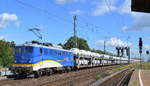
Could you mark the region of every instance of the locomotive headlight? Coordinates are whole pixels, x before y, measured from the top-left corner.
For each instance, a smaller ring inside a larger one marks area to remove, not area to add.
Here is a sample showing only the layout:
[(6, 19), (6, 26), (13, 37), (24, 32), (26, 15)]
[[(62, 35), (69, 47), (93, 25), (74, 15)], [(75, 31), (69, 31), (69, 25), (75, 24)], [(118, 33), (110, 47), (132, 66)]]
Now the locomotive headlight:
[(18, 61), (14, 60), (14, 64), (15, 63)]

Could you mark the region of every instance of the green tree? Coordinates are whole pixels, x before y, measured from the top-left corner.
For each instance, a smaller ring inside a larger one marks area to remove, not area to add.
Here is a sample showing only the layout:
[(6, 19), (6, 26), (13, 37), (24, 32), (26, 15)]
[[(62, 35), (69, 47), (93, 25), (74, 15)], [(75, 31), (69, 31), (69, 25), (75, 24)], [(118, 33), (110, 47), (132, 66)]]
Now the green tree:
[(3, 40), (0, 40), (0, 65), (4, 67), (9, 66), (11, 63), (12, 65), (13, 59), (13, 48), (15, 45), (15, 43), (13, 42), (7, 42)]
[[(104, 54), (104, 51), (101, 50), (91, 49), (91, 51), (97, 53)], [(105, 54), (112, 56), (118, 56), (114, 54), (106, 51)]]
[(92, 52), (101, 53), (99, 54), (104, 54), (104, 51), (100, 50), (91, 49)]
[(65, 46), (61, 43), (57, 44), (62, 47)]
[(90, 50), (89, 46), (86, 40), (82, 38), (78, 38), (77, 36), (77, 38), (73, 37), (70, 37), (64, 45), (63, 48), (65, 49), (69, 49), (74, 48), (75, 44), (75, 40), (77, 40), (77, 48), (85, 50)]
[[(73, 37), (70, 37), (64, 45), (60, 43), (58, 45), (62, 46), (64, 49), (69, 49), (74, 48), (75, 44), (75, 40), (77, 40), (77, 48), (90, 51), (102, 54), (104, 54), (104, 51), (100, 50), (92, 49), (90, 49), (88, 44), (86, 40), (82, 38), (78, 38), (77, 36), (77, 38)], [(105, 54), (112, 56), (117, 56), (115, 55), (114, 54), (109, 52), (105, 52)]]

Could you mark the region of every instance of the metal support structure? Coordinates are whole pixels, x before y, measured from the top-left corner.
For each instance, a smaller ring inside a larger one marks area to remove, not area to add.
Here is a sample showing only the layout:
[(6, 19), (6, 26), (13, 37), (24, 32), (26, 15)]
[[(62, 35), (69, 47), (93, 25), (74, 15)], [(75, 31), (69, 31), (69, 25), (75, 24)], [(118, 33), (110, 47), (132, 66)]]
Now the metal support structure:
[(121, 50), (117, 49), (117, 54), (118, 58), (120, 55), (120, 51)]
[(104, 55), (106, 52), (106, 41), (104, 41)]
[(140, 53), (140, 68), (142, 68), (142, 53)]
[[(120, 57), (120, 63), (121, 61), (121, 57), (125, 56), (124, 55), (124, 51), (125, 49), (127, 53), (126, 53), (128, 57), (128, 63), (130, 63), (130, 47), (116, 47), (118, 57)], [(121, 54), (120, 55), (120, 53), (121, 53)]]
[(130, 63), (130, 47), (128, 47), (128, 63)]
[(124, 49), (126, 48), (122, 47), (121, 50), (121, 57), (125, 56), (124, 55)]
[(32, 28), (27, 30), (30, 31), (34, 33), (36, 37), (37, 36), (38, 37), (37, 42), (38, 40), (42, 40), (42, 38), (43, 38), (40, 32), (40, 29), (38, 28)]
[(74, 21), (73, 26), (73, 30), (74, 36), (73, 34), (74, 38), (74, 43), (73, 47), (76, 48), (77, 48), (77, 38), (76, 33), (77, 35), (76, 26), (76, 21), (77, 19), (75, 15), (73, 18)]
[(106, 41), (104, 41), (104, 48), (103, 52), (104, 50), (103, 57), (102, 59), (104, 59), (104, 55), (106, 54)]

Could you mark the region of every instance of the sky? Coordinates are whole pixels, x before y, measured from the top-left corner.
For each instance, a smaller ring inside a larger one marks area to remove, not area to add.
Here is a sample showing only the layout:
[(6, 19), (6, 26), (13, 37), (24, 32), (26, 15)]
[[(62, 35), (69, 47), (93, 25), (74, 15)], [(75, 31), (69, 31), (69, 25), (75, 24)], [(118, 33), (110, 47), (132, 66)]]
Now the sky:
[(77, 36), (83, 38), (87, 40), (90, 47), (91, 48), (99, 49), (103, 50), (103, 42), (106, 41), (106, 50), (113, 53), (116, 52), (115, 49), (116, 46), (130, 46), (132, 51), (133, 56), (137, 55), (138, 57), (138, 41), (139, 37), (142, 37), (144, 42), (143, 46), (144, 54), (146, 50), (150, 50), (150, 38), (149, 34), (150, 30), (150, 14), (146, 13), (131, 12), (131, 0), (0, 0), (0, 39), (4, 39), (8, 41), (15, 41), (18, 45), (27, 41), (36, 40), (37, 38), (34, 34), (27, 30), (35, 27), (40, 29), (43, 37), (43, 42), (50, 42), (56, 44), (61, 43), (65, 43), (70, 36), (73, 36), (73, 16), (77, 15)]

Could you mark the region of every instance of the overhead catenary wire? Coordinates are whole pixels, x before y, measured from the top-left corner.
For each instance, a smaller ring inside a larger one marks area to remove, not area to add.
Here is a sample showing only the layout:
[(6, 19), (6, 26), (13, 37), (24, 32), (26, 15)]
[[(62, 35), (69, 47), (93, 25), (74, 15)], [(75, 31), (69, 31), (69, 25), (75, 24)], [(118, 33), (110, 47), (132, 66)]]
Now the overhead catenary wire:
[[(61, 22), (61, 23), (65, 21), (66, 23), (70, 23), (72, 25), (73, 24), (72, 21), (67, 21), (63, 19), (65, 18), (61, 18), (61, 17), (50, 12), (46, 10), (40, 8), (32, 5), (19, 0), (17, 0), (15, 1), (22, 5), (26, 7), (27, 7), (38, 10), (47, 14), (50, 16), (54, 16), (52, 17), (55, 18), (57, 22)], [(78, 27), (81, 28), (85, 28), (84, 25), (79, 24)], [(52, 18), (47, 17), (50, 19)]]
[(114, 19), (117, 27), (118, 25), (119, 24), (120, 24), (117, 19), (115, 15), (114, 16), (111, 6), (111, 2), (110, 4), (109, 0), (104, 0), (107, 7), (113, 17), (111, 18), (115, 18)]
[[(85, 28), (85, 26), (81, 24), (78, 24), (78, 26), (78, 27), (83, 28)], [(63, 11), (67, 11), (65, 10), (69, 11), (69, 9), (62, 7), (59, 8), (64, 9)], [(73, 21), (71, 20), (67, 22), (71, 23)], [(80, 22), (81, 23), (79, 19), (81, 19), (80, 17), (78, 20), (78, 23)], [(50, 9), (54, 11), (54, 13), (57, 11), (52, 9)], [(49, 3), (52, 5), (55, 5), (51, 3)], [(76, 16), (78, 17), (77, 14)], [(58, 6), (57, 5), (57, 7), (58, 7)], [(61, 18), (60, 17), (60, 19), (61, 19)], [(65, 19), (65, 18), (64, 17), (64, 19)], [(83, 23), (83, 22), (82, 21), (82, 23)]]
[[(67, 21), (62, 18), (61, 17), (50, 12), (46, 10), (40, 8), (32, 5), (24, 2), (20, 0), (17, 0), (15, 1), (22, 5), (30, 8), (38, 10), (47, 14), (50, 16), (50, 15), (54, 17), (53, 18), (57, 19), (55, 20), (59, 22), (61, 21), (65, 22), (64, 21), (71, 24), (73, 23), (71, 21)], [(94, 24), (86, 23), (88, 26), (92, 26), (90, 28), (91, 30), (92, 32), (96, 32), (98, 33), (101, 32), (97, 29), (95, 29), (100, 27), (96, 25), (96, 27)], [(86, 31), (88, 27), (89, 28), (89, 27), (86, 26), (84, 25), (79, 24), (78, 27), (82, 28), (86, 28)], [(81, 22), (79, 19), (78, 22)], [(50, 18), (49, 17), (49, 19), (50, 19)], [(88, 31), (89, 31), (89, 30), (88, 29)]]
[[(71, 26), (73, 24), (71, 20), (71, 22), (69, 21), (67, 21), (62, 18), (61, 17), (54, 14), (50, 12), (39, 7), (34, 6), (30, 4), (24, 2), (20, 0), (15, 0), (18, 4), (22, 5), (22, 6), (30, 8), (44, 13), (48, 15), (49, 16), (46, 16), (48, 20), (53, 20), (51, 19), (55, 20), (55, 23), (59, 24), (56, 22), (64, 23), (65, 22), (70, 24)], [(51, 16), (53, 17), (50, 17)]]
[[(63, 19), (65, 18), (63, 18), (48, 11), (36, 6), (34, 6), (30, 4), (24, 2), (20, 0), (16, 0), (18, 3), (22, 5), (30, 8), (35, 9), (47, 14), (47, 15), (52, 16), (54, 16), (52, 17), (56, 19), (56, 21), (70, 23), (72, 26), (72, 22), (65, 20)], [(98, 28), (102, 29), (102, 28), (92, 23), (93, 24), (89, 23), (86, 22), (85, 25), (87, 25), (88, 28), (90, 26), (92, 27), (90, 28), (92, 32), (100, 33), (99, 29), (96, 28)], [(77, 29), (81, 29), (82, 27), (82, 29), (86, 27), (86, 26), (82, 25), (78, 25)], [(85, 18), (81, 18), (81, 20), (79, 20), (79, 22), (84, 23), (84, 22), (80, 21), (83, 20), (87, 20)], [(88, 32), (90, 31), (86, 28), (85, 30), (89, 31)], [(80, 19), (79, 17), (78, 19)], [(49, 19), (50, 19), (50, 18), (49, 17)]]
[[(78, 18), (78, 23), (84, 23), (84, 25), (81, 24), (81, 25), (80, 24), (77, 26), (84, 27), (84, 28), (89, 28), (92, 32), (96, 32), (99, 33), (100, 31), (98, 29), (104, 30), (104, 28), (100, 26), (96, 25), (94, 23), (90, 23), (87, 21), (88, 20), (82, 17)], [(61, 5), (61, 8), (60, 5), (56, 7), (58, 7), (64, 10), (64, 11), (69, 12), (70, 10), (68, 8), (65, 8)], [(54, 5), (54, 4), (52, 4), (52, 2), (49, 4)], [(97, 28), (99, 28), (97, 29)], [(83, 20), (83, 21), (82, 21)]]
[[(35, 9), (44, 13), (50, 16), (54, 16), (52, 17), (58, 20), (57, 21), (61, 22), (59, 21), (68, 23), (72, 24), (72, 22), (64, 20), (63, 18), (57, 15), (55, 15), (55, 14), (43, 9), (39, 7), (34, 6), (30, 4), (24, 2), (20, 0), (15, 0), (16, 2), (26, 7), (28, 7), (34, 9)], [(48, 18), (49, 18), (49, 17), (48, 16)]]
[[(87, 19), (80, 16), (81, 15), (76, 16), (78, 17), (77, 23), (79, 23), (77, 27), (77, 29), (79, 32), (78, 31), (78, 36), (82, 36), (87, 38), (86, 39), (90, 40), (91, 36), (90, 38), (87, 36), (91, 34), (89, 32), (91, 31), (93, 33), (100, 34), (103, 29), (104, 32), (105, 28), (99, 26), (94, 24), (95, 23), (89, 23)], [(70, 9), (63, 7), (65, 5), (57, 5), (57, 6), (53, 4), (53, 2), (48, 3), (50, 4), (50, 7), (52, 5), (56, 7), (61, 9), (67, 13), (70, 12)]]
[[(119, 23), (119, 26), (125, 26), (124, 17), (121, 15), (119, 15), (123, 17), (119, 18), (117, 17), (119, 16), (114, 15), (114, 14), (111, 8), (112, 4), (110, 0), (105, 0), (106, 6), (107, 4), (108, 9), (111, 13), (115, 21), (117, 26), (118, 26)], [(121, 30), (121, 33), (125, 34), (123, 30)]]
[[(117, 19), (119, 19), (116, 15), (115, 16), (111, 8), (112, 4), (110, 0), (105, 0), (106, 6), (107, 4), (108, 9), (111, 13), (115, 21), (117, 26), (118, 26), (118, 23), (121, 27), (123, 25), (124, 27), (125, 23), (123, 19), (120, 19), (120, 21)], [(126, 35), (122, 29), (121, 32), (122, 33)], [(129, 39), (131, 39), (127, 37), (127, 41), (129, 42)], [(122, 16), (122, 18), (123, 18), (123, 17)], [(128, 35), (129, 37), (129, 34)]]
[[(72, 23), (71, 24), (73, 23), (69, 21), (66, 21), (60, 17), (49, 12), (49, 11), (42, 9), (38, 7), (36, 7), (32, 5), (25, 3), (19, 0), (16, 0), (18, 3), (23, 5), (27, 7), (28, 7), (39, 10), (49, 15), (55, 16), (54, 17), (56, 20), (57, 18), (57, 21), (63, 21), (64, 23), (64, 21), (68, 23)], [(92, 26), (91, 29), (92, 32), (94, 32), (94, 31), (98, 33), (99, 32), (101, 32), (97, 29), (96, 28), (102, 29), (98, 26), (93, 24), (87, 23), (86, 24), (87, 28), (90, 24)], [(79, 27), (84, 28), (83, 26), (79, 25), (78, 24)], [(79, 20), (78, 20), (79, 22), (81, 21)], [(64, 7), (64, 9), (65, 9), (65, 8)], [(62, 19), (63, 20), (61, 20), (61, 19)], [(85, 20), (85, 19), (84, 18), (84, 20)]]
[[(118, 18), (116, 19), (120, 19), (121, 24), (124, 25), (125, 25), (124, 18), (121, 14), (120, 16), (122, 16), (122, 18), (115, 17)], [(110, 6), (111, 5), (112, 5), (111, 1), (109, 0), (107, 0)], [(118, 21), (119, 21), (120, 20), (118, 20)]]

